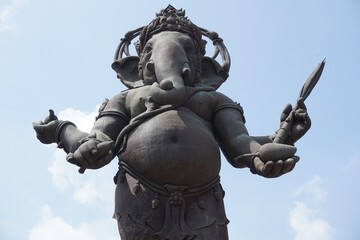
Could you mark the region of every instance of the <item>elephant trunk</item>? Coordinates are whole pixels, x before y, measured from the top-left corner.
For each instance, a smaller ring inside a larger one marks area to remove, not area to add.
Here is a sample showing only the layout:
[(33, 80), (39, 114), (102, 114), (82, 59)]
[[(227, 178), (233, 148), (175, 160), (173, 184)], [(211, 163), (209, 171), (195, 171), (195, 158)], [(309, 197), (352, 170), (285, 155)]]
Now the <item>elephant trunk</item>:
[(154, 59), (154, 70), (157, 80), (158, 81), (153, 83), (150, 89), (150, 95), (154, 101), (162, 105), (171, 104), (180, 104), (183, 99), (184, 99), (186, 94), (186, 90), (184, 81), (187, 82), (190, 80), (192, 75), (189, 63), (187, 61), (186, 56), (182, 57), (178, 54), (174, 55), (170, 54), (173, 58), (168, 61), (165, 59), (158, 60)]

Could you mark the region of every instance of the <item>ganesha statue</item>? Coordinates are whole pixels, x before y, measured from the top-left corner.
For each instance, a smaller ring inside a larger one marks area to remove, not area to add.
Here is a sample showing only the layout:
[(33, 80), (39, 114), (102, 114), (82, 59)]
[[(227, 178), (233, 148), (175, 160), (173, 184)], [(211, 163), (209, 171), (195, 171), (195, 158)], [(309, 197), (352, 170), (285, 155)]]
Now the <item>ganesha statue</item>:
[[(229, 163), (236, 168), (248, 168), (253, 174), (268, 178), (275, 178), (292, 171), (299, 159), (295, 154), (296, 150), (294, 143), (304, 135), (310, 127), (311, 123), (303, 100), (299, 99), (295, 108), (288, 104), (281, 114), (280, 131), (286, 123), (286, 135), (279, 138), (279, 131), (265, 136), (250, 136), (246, 128), (243, 109), (240, 105), (216, 90), (227, 79), (230, 67), (230, 56), (221, 38), (216, 33), (197, 26), (185, 16), (185, 11), (176, 9), (170, 5), (158, 13), (149, 24), (127, 33), (118, 46), (112, 66), (120, 80), (128, 88), (102, 103), (90, 134), (78, 130), (73, 122), (58, 119), (52, 110), (45, 120), (33, 124), (38, 140), (45, 144), (55, 143), (67, 153), (67, 161), (78, 166), (81, 173), (88, 169), (99, 169), (117, 157), (119, 162), (119, 168), (114, 180), (116, 185), (115, 210), (114, 217), (117, 221), (121, 240), (189, 240), (193, 239), (214, 240), (228, 240), (227, 224), (228, 220), (225, 213), (223, 199), (224, 195), (219, 176), (221, 161), (221, 151)], [(215, 55), (211, 57), (205, 55), (206, 39), (214, 44)], [(129, 54), (129, 46), (135, 38), (136, 56)]]

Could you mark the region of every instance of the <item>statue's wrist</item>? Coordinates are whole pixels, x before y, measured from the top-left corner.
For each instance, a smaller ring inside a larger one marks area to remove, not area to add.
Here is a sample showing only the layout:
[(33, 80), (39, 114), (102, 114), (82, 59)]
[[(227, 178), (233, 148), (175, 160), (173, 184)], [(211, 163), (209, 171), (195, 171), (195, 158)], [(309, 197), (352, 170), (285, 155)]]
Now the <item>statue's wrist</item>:
[[(64, 129), (68, 126), (71, 125), (75, 127), (77, 126), (73, 123), (69, 121), (60, 121), (56, 129), (55, 136), (56, 143), (58, 144), (58, 148), (63, 149), (64, 147), (64, 145), (61, 138), (61, 134)], [(67, 152), (68, 152), (65, 148), (64, 150)]]

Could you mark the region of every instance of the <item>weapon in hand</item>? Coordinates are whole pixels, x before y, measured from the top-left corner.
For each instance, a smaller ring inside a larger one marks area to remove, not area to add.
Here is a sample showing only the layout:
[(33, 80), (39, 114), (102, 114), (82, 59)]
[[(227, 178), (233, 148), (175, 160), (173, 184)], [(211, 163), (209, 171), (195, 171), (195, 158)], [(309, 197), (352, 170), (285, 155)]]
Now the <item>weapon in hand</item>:
[(298, 102), (301, 101), (305, 101), (307, 97), (308, 97), (320, 78), (326, 62), (325, 58), (314, 70), (306, 81), (301, 90), (296, 104), (282, 125), (273, 141), (275, 143), (284, 143), (285, 141), (288, 137), (292, 127), (293, 117), (294, 117), (294, 113), (298, 108)]

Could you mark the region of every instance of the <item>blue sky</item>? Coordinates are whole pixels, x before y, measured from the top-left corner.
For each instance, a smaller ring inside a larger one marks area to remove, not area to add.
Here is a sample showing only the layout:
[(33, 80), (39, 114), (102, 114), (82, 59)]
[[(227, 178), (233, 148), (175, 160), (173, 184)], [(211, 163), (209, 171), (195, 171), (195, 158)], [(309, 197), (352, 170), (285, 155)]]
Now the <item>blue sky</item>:
[(234, 169), (223, 159), (221, 174), (225, 195), (227, 215), (230, 220), (229, 229), (230, 239), (259, 240), (263, 239), (300, 240), (360, 239), (360, 142), (359, 138), (360, 96), (360, 4), (359, 0), (249, 1), (150, 1), (146, 1), (12, 0), (0, 0), (0, 98), (3, 105), (1, 113), (0, 140), (2, 152), (0, 181), (2, 192), (0, 202), (0, 239), (12, 240), (73, 239), (86, 240), (118, 239), (116, 222), (111, 218), (113, 211), (114, 186), (112, 179), (117, 167), (116, 161), (97, 171), (88, 171), (83, 175), (77, 174), (77, 168), (66, 163), (64, 154), (53, 145), (45, 146), (36, 140), (31, 123), (45, 117), (50, 107), (62, 118), (72, 120), (82, 129), (90, 129), (99, 103), (126, 88), (118, 81), (110, 67), (115, 49), (120, 38), (128, 31), (149, 23), (154, 17), (154, 13), (171, 3), (174, 7), (186, 9), (187, 16), (196, 24), (219, 33), (231, 54), (232, 64), (229, 78), (218, 90), (241, 104), (244, 108), (249, 132), (253, 135), (271, 134), (278, 128), (280, 113), (285, 104), (296, 100), (303, 83), (316, 65), (326, 57), (327, 63), (321, 79), (306, 103), (313, 123), (312, 128), (297, 144), (300, 161), (294, 171), (277, 179), (266, 179), (252, 174), (246, 169)]

